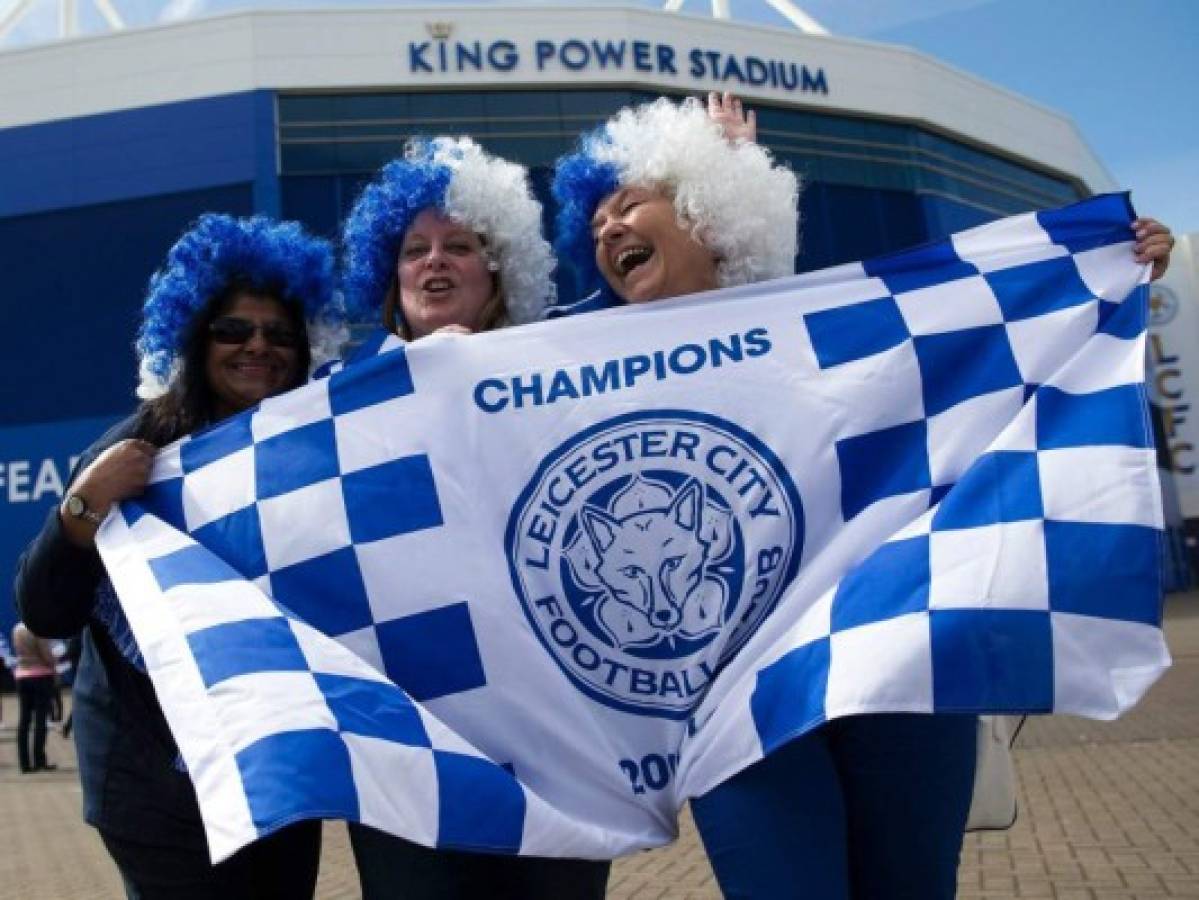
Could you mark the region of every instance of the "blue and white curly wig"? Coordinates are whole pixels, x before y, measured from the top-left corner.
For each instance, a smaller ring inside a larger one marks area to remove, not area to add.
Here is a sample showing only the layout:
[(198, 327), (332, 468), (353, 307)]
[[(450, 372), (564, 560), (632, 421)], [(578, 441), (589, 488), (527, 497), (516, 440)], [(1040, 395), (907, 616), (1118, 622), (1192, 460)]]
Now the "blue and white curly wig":
[(410, 141), (404, 156), (386, 165), (375, 180), (364, 189), (346, 221), (342, 238), (344, 257), (343, 288), (349, 315), (356, 320), (376, 319), (395, 277), (397, 258), (405, 234), (420, 212), (433, 208), (478, 233), (497, 272), (508, 322), (519, 324), (534, 321), (554, 298), (552, 250), (542, 234), (542, 208), (531, 192), (525, 168), (490, 155), (469, 138), (438, 137)]
[(298, 304), (314, 327), (313, 333), (337, 333), (341, 317), (334, 300), (334, 262), (330, 243), (307, 234), (299, 223), (278, 221), (262, 216), (243, 218), (211, 213), (202, 215), (170, 248), (164, 265), (151, 277), (137, 340), (140, 381), (136, 394), (144, 400), (163, 395), (178, 372), (181, 351), (193, 319), (214, 299), (236, 285)]
[(621, 187), (636, 185), (664, 190), (672, 199), (680, 224), (717, 257), (717, 279), (722, 288), (793, 274), (797, 248), (799, 178), (786, 167), (775, 163), (767, 149), (746, 141), (730, 142), (695, 97), (677, 103), (662, 97), (651, 103), (623, 109), (605, 124), (582, 138), (578, 151), (557, 161), (552, 193), (558, 205), (555, 245), (559, 258), (574, 267), (580, 296), (598, 291), (612, 301), (616, 299), (597, 268), (591, 221), (601, 201)]

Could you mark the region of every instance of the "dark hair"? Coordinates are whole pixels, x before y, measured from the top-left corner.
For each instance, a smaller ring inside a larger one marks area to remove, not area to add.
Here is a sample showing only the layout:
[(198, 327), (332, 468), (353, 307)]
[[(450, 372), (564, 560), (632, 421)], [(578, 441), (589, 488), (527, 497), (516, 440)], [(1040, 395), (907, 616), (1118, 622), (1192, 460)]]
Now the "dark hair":
[(209, 327), (213, 321), (225, 313), (239, 295), (246, 294), (273, 299), (280, 304), (300, 339), (297, 352), (295, 380), (284, 389), (289, 390), (303, 383), (310, 367), (311, 353), (302, 305), (298, 301), (284, 297), (277, 288), (252, 285), (242, 280), (234, 280), (208, 302), (189, 323), (178, 359), (180, 368), (164, 395), (142, 403), (138, 410), (137, 436), (157, 446), (163, 446), (216, 421), (214, 396), (207, 377), (207, 356), (209, 345)]

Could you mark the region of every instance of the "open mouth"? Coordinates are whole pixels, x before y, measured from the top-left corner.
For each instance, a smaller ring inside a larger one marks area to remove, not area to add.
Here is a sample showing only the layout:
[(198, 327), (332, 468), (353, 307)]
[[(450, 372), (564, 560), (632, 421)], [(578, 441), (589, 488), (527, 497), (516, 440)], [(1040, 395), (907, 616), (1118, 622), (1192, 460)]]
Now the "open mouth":
[(427, 280), (422, 286), (422, 290), (429, 293), (442, 293), (451, 290), (454, 285), (450, 279), (442, 277), (435, 277)]
[(615, 261), (616, 268), (622, 277), (628, 275), (635, 269), (649, 261), (652, 257), (654, 252), (649, 246), (635, 246), (623, 249), (618, 254)]

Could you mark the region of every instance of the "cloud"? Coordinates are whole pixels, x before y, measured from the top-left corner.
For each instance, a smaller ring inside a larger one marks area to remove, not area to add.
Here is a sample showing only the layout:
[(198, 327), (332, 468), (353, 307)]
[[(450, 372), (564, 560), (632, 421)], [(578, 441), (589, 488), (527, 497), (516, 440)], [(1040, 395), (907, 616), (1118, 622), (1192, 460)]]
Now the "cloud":
[[(43, 3), (34, 4), (22, 14), (6, 37), (0, 41), (0, 47), (12, 47), (55, 40), (60, 36), (57, 4)], [(4, 3), (0, 9), (0, 18), (18, 5), (14, 2)]]
[(867, 37), (911, 24), (961, 12), (995, 2), (995, 0), (924, 0), (916, 4), (909, 0), (808, 0), (798, 3), (801, 7), (834, 34), (862, 36)]
[(209, 5), (208, 0), (170, 0), (158, 15), (158, 22), (173, 22), (197, 16), (207, 12)]

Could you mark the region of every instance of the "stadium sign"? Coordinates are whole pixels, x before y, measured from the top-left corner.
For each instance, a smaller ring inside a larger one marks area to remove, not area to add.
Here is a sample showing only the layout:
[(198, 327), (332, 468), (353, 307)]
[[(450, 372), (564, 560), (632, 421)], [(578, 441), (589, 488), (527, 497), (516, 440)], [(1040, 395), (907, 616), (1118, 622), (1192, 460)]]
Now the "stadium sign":
[(602, 72), (714, 82), (730, 88), (765, 87), (798, 93), (829, 94), (828, 80), (823, 67), (812, 67), (792, 59), (763, 57), (700, 46), (681, 47), (667, 42), (607, 38), (452, 40), (453, 23), (433, 22), (425, 24), (430, 39), (408, 42), (406, 58), (410, 75), (505, 74), (534, 70), (538, 73), (576, 74)]

